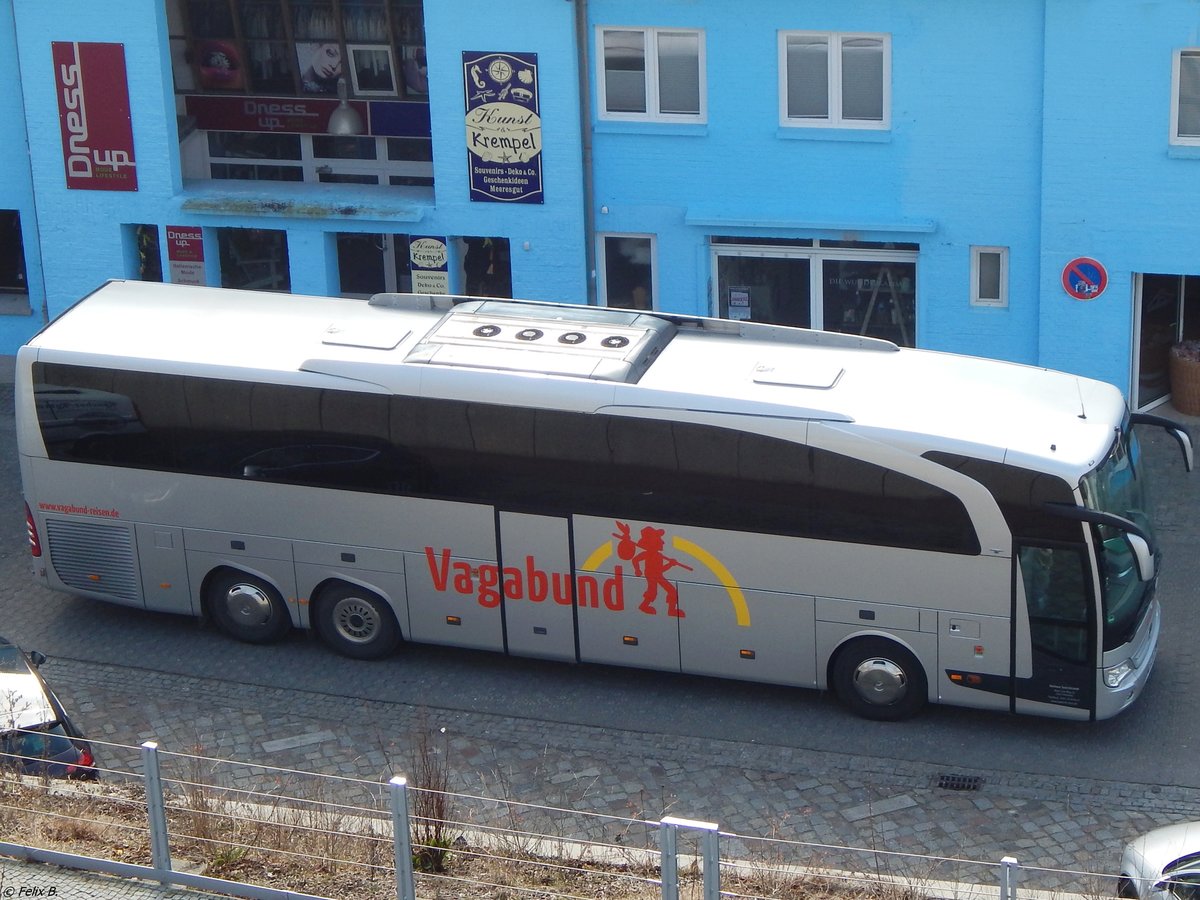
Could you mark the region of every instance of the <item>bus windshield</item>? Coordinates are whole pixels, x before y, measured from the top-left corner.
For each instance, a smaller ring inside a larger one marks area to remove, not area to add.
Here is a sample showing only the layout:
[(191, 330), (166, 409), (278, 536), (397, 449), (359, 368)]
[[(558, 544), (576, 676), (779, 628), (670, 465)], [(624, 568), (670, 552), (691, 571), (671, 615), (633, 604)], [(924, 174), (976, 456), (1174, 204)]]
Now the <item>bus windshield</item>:
[[(1084, 477), (1082, 484), (1085, 503), (1089, 508), (1114, 514), (1131, 520), (1152, 537), (1152, 508), (1142, 467), (1141, 451), (1134, 429), (1127, 427), (1122, 429), (1109, 453), (1101, 465)], [(1132, 552), (1122, 532), (1107, 525), (1098, 525), (1102, 599), (1104, 611), (1104, 646), (1107, 651), (1130, 641), (1150, 596), (1152, 583), (1140, 582)]]

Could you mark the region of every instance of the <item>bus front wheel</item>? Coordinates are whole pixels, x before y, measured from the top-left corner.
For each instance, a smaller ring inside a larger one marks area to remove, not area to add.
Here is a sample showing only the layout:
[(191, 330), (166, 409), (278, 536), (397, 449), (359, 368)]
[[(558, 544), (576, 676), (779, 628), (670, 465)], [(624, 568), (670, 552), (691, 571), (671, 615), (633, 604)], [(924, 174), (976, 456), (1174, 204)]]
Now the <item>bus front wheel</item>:
[(245, 573), (229, 570), (216, 575), (208, 586), (208, 607), (219, 628), (227, 634), (241, 641), (260, 644), (272, 642), (282, 637), (291, 625), (290, 615), (282, 597), (274, 587), (262, 579)]
[(839, 698), (855, 713), (867, 719), (890, 721), (905, 719), (917, 713), (927, 702), (927, 680), (921, 665), (912, 653), (895, 642), (880, 638), (866, 638), (853, 641), (839, 651), (832, 670), (832, 684)]
[(369, 591), (342, 582), (331, 586), (321, 592), (315, 613), (315, 626), (322, 639), (340, 654), (357, 659), (376, 659), (384, 657), (394, 649), (400, 637), (399, 630), (390, 607), (382, 598)]

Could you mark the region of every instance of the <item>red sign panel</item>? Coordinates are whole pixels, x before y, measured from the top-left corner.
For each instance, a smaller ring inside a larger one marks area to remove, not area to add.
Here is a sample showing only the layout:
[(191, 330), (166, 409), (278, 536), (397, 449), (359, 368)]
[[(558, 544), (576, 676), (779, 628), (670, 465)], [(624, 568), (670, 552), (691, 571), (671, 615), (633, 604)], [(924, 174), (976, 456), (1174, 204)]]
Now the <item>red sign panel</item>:
[(123, 45), (114, 43), (51, 42), (67, 188), (74, 189), (137, 191), (137, 179), (124, 51)]
[(167, 248), (171, 282), (177, 284), (186, 284), (201, 285), (205, 284), (203, 233), (201, 228), (185, 226), (167, 226)]

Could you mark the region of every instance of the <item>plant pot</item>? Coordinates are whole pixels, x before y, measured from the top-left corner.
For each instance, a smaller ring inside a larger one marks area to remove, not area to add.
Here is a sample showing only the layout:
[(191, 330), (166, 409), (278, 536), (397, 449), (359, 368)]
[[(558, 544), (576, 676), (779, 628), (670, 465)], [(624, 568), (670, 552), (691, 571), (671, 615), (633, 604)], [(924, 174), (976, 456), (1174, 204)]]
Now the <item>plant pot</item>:
[(1176, 348), (1172, 348), (1169, 357), (1169, 369), (1171, 393), (1171, 403), (1177, 411), (1186, 415), (1200, 416), (1200, 360), (1191, 358), (1178, 352)]

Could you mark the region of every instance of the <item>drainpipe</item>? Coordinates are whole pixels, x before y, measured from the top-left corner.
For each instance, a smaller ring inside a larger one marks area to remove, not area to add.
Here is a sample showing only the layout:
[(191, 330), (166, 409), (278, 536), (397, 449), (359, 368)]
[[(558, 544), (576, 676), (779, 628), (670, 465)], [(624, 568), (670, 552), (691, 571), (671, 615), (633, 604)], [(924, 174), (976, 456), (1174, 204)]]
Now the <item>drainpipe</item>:
[(575, 36), (577, 53), (583, 200), (583, 219), (585, 250), (587, 305), (593, 306), (598, 305), (596, 261), (596, 232), (594, 220), (594, 182), (590, 92), (589, 17), (587, 0), (573, 0), (575, 19)]

